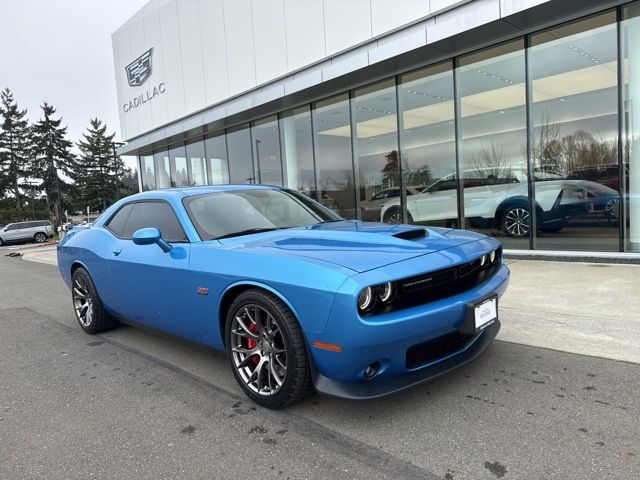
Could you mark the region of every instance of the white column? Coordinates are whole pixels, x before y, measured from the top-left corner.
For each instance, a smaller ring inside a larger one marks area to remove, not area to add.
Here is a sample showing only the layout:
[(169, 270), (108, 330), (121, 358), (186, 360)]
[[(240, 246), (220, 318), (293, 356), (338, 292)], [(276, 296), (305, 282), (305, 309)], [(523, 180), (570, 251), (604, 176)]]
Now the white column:
[(283, 137), (284, 139), (283, 146), (285, 157), (285, 173), (284, 171), (285, 186), (297, 191), (301, 187), (300, 182), (300, 178), (298, 166), (297, 145), (296, 132), (295, 117), (293, 114), (282, 119)]
[(628, 135), (627, 139), (629, 150), (629, 233), (629, 250), (640, 251), (640, 47), (640, 12), (640, 8), (634, 8), (636, 16), (625, 21), (626, 45), (628, 68), (628, 108), (629, 112), (627, 130)]

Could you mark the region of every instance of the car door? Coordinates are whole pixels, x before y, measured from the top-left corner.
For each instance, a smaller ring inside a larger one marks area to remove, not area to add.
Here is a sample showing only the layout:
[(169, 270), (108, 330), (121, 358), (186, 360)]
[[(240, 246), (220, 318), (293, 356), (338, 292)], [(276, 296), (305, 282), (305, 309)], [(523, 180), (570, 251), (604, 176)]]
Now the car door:
[[(116, 237), (108, 262), (110, 277), (117, 300), (117, 309), (120, 315), (127, 319), (176, 335), (195, 340), (199, 340), (196, 321), (188, 315), (187, 303), (190, 299), (188, 289), (188, 273), (190, 245), (182, 227), (172, 207), (167, 201), (141, 201), (126, 205), (112, 217), (105, 227)], [(171, 251), (165, 253), (158, 245), (135, 245), (131, 237), (137, 230), (149, 227), (159, 228), (164, 240), (172, 246)]]

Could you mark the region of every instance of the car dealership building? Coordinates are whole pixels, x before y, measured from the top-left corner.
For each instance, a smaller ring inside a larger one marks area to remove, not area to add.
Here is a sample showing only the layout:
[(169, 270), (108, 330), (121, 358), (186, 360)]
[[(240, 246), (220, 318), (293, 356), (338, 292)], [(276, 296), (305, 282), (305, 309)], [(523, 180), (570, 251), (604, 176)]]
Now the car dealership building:
[(640, 252), (640, 1), (569, 0), (153, 0), (112, 35), (122, 137), (128, 142), (119, 152), (139, 157), (139, 181), (141, 190), (178, 186), (229, 183), (258, 183), (283, 185), (307, 194), (347, 218), (465, 227), (499, 237), (507, 249), (603, 252)]

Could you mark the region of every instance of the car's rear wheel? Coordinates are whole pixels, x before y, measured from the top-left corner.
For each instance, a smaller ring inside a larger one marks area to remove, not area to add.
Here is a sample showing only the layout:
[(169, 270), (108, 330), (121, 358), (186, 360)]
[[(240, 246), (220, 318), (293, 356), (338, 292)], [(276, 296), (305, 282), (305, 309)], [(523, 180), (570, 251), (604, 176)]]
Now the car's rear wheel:
[(34, 241), (37, 243), (42, 243), (46, 242), (47, 238), (47, 235), (41, 232), (39, 232), (34, 235)]
[(75, 315), (82, 329), (89, 334), (96, 334), (110, 329), (116, 326), (117, 322), (107, 313), (103, 306), (93, 282), (88, 272), (84, 268), (80, 267), (74, 271), (72, 279), (72, 296)]
[[(387, 210), (384, 215), (383, 222), (385, 223), (398, 224), (403, 223), (402, 216), (402, 211), (400, 207), (395, 207)], [(413, 219), (410, 213), (407, 211), (408, 223), (413, 223)]]
[(234, 376), (245, 394), (255, 402), (267, 408), (279, 408), (303, 399), (313, 391), (309, 360), (302, 331), (298, 321), (285, 303), (273, 295), (260, 289), (251, 289), (244, 292), (236, 298), (229, 309), (226, 319), (225, 330), (226, 348)]

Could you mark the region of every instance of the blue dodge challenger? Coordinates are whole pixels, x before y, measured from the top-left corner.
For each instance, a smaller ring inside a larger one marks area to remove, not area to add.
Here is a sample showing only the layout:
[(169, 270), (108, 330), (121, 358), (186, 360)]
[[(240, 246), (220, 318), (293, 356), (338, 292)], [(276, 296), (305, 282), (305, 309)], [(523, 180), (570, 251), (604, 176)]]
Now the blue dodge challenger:
[(498, 299), (508, 286), (509, 270), (504, 264), (499, 241), (470, 231), (345, 220), (310, 198), (286, 188), (256, 185), (223, 185), (151, 191), (127, 197), (106, 210), (89, 228), (71, 230), (58, 245), (58, 264), (62, 277), (71, 290), (75, 314), (82, 329), (89, 334), (101, 333), (123, 321), (145, 326), (226, 351), (233, 374), (246, 395), (262, 406), (276, 408), (291, 404), (315, 391), (349, 399), (370, 399), (398, 391), (445, 373), (476, 358), (491, 344), (499, 331)]

